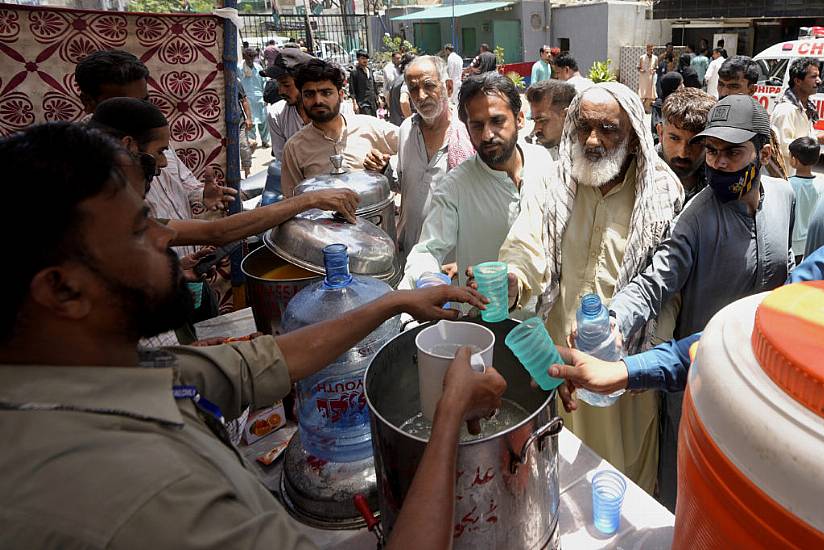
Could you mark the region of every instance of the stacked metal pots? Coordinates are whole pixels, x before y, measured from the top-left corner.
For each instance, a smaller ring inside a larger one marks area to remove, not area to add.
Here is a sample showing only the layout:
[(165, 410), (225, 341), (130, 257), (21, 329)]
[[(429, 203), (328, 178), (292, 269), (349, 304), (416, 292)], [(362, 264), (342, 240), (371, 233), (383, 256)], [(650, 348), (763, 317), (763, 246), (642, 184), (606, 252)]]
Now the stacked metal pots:
[[(248, 255), (240, 266), (246, 278), (249, 299), (253, 310), (258, 330), (267, 333), (277, 333), (279, 326), (280, 318), (290, 299), (304, 287), (318, 280), (325, 273), (322, 249), (329, 244), (341, 243), (347, 246), (350, 258), (350, 271), (355, 274), (371, 276), (383, 280), (395, 288), (402, 276), (397, 255), (395, 232), (394, 202), (387, 178), (375, 172), (347, 172), (340, 168), (341, 158), (337, 155), (331, 158), (336, 173), (309, 178), (296, 187), (295, 194), (332, 188), (348, 188), (358, 193), (361, 199), (356, 215), (358, 219), (356, 224), (349, 223), (335, 213), (316, 210), (309, 210), (274, 228), (264, 235), (265, 249), (261, 248)], [(309, 272), (297, 277), (272, 279), (264, 276), (276, 268), (288, 264), (297, 266)]]

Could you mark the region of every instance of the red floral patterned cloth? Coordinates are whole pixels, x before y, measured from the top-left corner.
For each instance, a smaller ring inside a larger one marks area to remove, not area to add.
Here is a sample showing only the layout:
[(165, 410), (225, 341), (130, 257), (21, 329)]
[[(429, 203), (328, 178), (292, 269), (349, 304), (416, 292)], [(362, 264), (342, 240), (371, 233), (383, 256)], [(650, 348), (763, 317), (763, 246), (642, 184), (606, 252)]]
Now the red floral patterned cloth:
[(166, 15), (105, 12), (0, 4), (0, 134), (7, 135), (37, 122), (82, 119), (83, 111), (73, 74), (76, 63), (91, 52), (106, 49), (121, 49), (131, 52), (142, 60), (150, 70), (149, 97), (164, 113), (169, 120), (173, 149), (199, 179), (207, 166), (212, 166), (217, 182), (224, 181), (226, 161), (225, 143), (224, 84), (222, 57), (223, 34), (220, 19), (207, 15)]

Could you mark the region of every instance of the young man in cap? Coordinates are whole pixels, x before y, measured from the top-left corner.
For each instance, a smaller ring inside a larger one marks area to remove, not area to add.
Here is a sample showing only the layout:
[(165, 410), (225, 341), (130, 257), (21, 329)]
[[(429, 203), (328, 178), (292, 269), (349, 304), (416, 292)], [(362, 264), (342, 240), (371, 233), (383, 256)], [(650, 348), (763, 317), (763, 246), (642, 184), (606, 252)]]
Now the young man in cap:
[(284, 48), (275, 57), (272, 64), (265, 70), (261, 71), (261, 75), (276, 80), (279, 93), (283, 99), (267, 107), (267, 119), (271, 136), (272, 156), (282, 162), (283, 149), (287, 140), (311, 121), (303, 108), (299, 90), (296, 85), (294, 76), (297, 69), (301, 64), (309, 61), (313, 57), (295, 48)]
[(368, 66), (369, 58), (369, 54), (364, 50), (358, 50), (356, 53), (357, 63), (349, 78), (349, 90), (357, 105), (359, 113), (365, 115), (376, 116), (378, 107), (378, 96), (377, 87), (372, 73)]
[[(747, 95), (751, 96), (755, 94), (760, 72), (757, 63), (747, 56), (732, 56), (723, 62), (718, 72), (718, 83), (717, 87), (719, 99), (722, 99), (729, 95)], [(782, 156), (778, 153), (780, 148), (774, 128), (771, 128), (771, 134), (770, 143), (774, 154), (771, 155), (769, 163), (762, 168), (769, 175), (781, 179), (787, 179), (788, 177)]]
[[(657, 318), (663, 305), (677, 293), (681, 293), (682, 303), (674, 334), (679, 339), (701, 330), (715, 313), (735, 300), (780, 286), (795, 263), (791, 244), (794, 216), (794, 196), (787, 182), (761, 174), (761, 168), (771, 156), (769, 116), (763, 107), (749, 96), (733, 95), (719, 101), (709, 112), (706, 128), (691, 139), (691, 143), (704, 142), (707, 186), (690, 201), (673, 225), (671, 235), (659, 245), (650, 264), (614, 297), (609, 307), (625, 340), (652, 320)], [(680, 418), (681, 394), (666, 394), (664, 401), (663, 427), (659, 465), (659, 487), (661, 502), (674, 510), (675, 496), (677, 431)]]

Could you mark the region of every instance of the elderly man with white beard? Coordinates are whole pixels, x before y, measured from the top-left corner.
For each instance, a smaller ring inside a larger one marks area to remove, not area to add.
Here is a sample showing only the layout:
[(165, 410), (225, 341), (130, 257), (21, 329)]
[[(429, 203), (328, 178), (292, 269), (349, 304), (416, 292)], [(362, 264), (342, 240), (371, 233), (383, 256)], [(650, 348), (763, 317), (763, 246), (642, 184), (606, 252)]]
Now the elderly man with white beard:
[[(645, 266), (657, 246), (665, 237), (673, 219), (683, 206), (684, 194), (680, 182), (654, 150), (652, 136), (638, 95), (620, 83), (600, 83), (586, 90), (570, 103), (561, 140), (557, 168), (543, 203), (525, 203), (500, 250), (499, 259), (510, 264), (510, 305), (524, 305), (534, 294), (541, 294), (538, 310), (555, 342), (564, 343), (573, 329), (580, 298), (587, 293), (597, 293), (605, 304)], [(564, 418), (566, 425), (594, 450), (646, 490), (652, 492), (656, 480), (658, 449), (658, 399), (654, 391), (638, 395), (624, 395), (612, 407), (600, 408), (581, 404)], [(632, 353), (651, 343), (655, 326), (650, 326), (625, 346)]]
[(432, 192), (446, 173), (475, 153), (467, 130), (450, 104), (453, 84), (447, 73), (447, 63), (437, 56), (419, 56), (409, 63), (404, 71), (404, 78), (416, 113), (402, 122), (399, 130), (398, 173), (399, 188), (402, 199), (398, 227), (398, 242), (402, 266), (413, 246), (418, 242), (425, 216), (430, 207)]

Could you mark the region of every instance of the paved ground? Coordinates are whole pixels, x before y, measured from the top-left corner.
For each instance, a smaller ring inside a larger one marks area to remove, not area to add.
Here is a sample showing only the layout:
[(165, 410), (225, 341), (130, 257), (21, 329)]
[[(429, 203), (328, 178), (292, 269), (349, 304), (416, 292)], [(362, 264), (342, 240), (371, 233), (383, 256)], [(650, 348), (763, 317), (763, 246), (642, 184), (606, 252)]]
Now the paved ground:
[(273, 158), (271, 154), (271, 148), (258, 147), (253, 151), (252, 160), (252, 165), (250, 175), (254, 175), (255, 173), (266, 170)]

